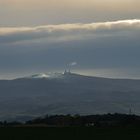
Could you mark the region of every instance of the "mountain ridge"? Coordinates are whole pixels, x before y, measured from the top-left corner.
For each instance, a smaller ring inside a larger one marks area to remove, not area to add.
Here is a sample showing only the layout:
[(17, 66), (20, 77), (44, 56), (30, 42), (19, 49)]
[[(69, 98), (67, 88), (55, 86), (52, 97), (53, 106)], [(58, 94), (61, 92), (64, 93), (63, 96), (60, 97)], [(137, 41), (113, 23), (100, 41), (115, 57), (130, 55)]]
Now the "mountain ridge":
[(79, 114), (83, 115), (90, 114), (119, 113), (127, 113), (131, 107), (135, 114), (140, 114), (140, 80), (118, 79), (114, 79), (97, 77), (93, 77), (81, 75), (73, 73), (64, 73), (52, 78), (45, 77), (41, 78), (29, 78), (25, 77), (12, 80), (8, 81), (4, 80), (4, 81), (0, 80), (0, 120), (5, 120), (3, 119), (12, 120), (30, 118), (34, 116), (41, 116), (47, 114)]
[(105, 77), (86, 75), (75, 73), (70, 73), (72, 72), (68, 73), (64, 74), (66, 73), (61, 73), (56, 72), (52, 73), (44, 73), (34, 74), (29, 76), (21, 77), (14, 78), (9, 80), (5, 79), (0, 79), (0, 81), (4, 80), (7, 81), (5, 80), (9, 81), (21, 79), (44, 79), (51, 78), (51, 76), (55, 79), (56, 78), (60, 78), (56, 76), (64, 76), (62, 77), (67, 76), (75, 76), (79, 77), (80, 75), (80, 77), (89, 78), (101, 79), (114, 80), (125, 80), (136, 81), (140, 81), (140, 79), (130, 78), (113, 78)]

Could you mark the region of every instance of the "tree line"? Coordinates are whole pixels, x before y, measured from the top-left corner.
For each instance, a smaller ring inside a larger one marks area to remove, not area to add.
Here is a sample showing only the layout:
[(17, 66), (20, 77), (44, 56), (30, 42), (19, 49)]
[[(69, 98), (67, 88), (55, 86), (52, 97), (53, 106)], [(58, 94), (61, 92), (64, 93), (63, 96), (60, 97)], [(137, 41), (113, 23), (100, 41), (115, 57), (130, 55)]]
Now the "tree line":
[(78, 115), (69, 115), (71, 114), (65, 115), (52, 115), (54, 116), (47, 115), (44, 117), (39, 117), (35, 119), (27, 121), (23, 123), (24, 122), (8, 122), (6, 121), (0, 122), (0, 127), (15, 126), (38, 126), (55, 127), (72, 127), (77, 126), (92, 127), (117, 126), (125, 126), (123, 127), (130, 126), (140, 126), (140, 116), (135, 115), (119, 114), (115, 113), (117, 114), (113, 114), (95, 115), (88, 115), (84, 116)]

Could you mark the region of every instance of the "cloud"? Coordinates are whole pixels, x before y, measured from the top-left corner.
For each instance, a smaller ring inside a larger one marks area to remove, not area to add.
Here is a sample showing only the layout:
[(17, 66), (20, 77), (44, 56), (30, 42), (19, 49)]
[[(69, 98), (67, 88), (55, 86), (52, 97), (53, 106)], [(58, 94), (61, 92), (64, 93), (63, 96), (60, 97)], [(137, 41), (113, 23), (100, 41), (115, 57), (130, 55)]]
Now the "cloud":
[(59, 0), (59, 4), (57, 0), (25, 0), (0, 0), (0, 26), (29, 26), (47, 24), (72, 23), (84, 23), (86, 22), (90, 23), (93, 21), (108, 21), (124, 19), (139, 19), (140, 17), (140, 7), (139, 9), (140, 1), (138, 0), (75, 0)]
[(128, 31), (130, 34), (132, 31), (137, 32), (135, 31), (140, 31), (140, 19), (135, 19), (131, 20), (124, 20), (108, 22), (101, 22), (86, 24), (79, 23), (71, 24), (50, 25), (39, 26), (33, 27), (0, 27), (0, 43), (15, 43), (24, 41), (33, 41), (31, 42), (38, 40), (45, 39), (45, 41), (50, 42), (64, 41), (75, 40), (80, 40), (99, 37), (117, 35), (123, 35), (125, 32), (125, 35), (128, 35)]
[(64, 31), (87, 30), (93, 30), (91, 31), (100, 30), (104, 30), (119, 29), (126, 28), (124, 29), (135, 28), (140, 28), (140, 19), (135, 19), (131, 20), (124, 20), (108, 22), (101, 22), (86, 24), (79, 23), (73, 24), (68, 24), (52, 25), (48, 25), (32, 27), (4, 27), (6, 28), (1, 27), (0, 30), (0, 35), (4, 35), (20, 33), (31, 33), (29, 32), (36, 33), (45, 32), (50, 33), (58, 31)]

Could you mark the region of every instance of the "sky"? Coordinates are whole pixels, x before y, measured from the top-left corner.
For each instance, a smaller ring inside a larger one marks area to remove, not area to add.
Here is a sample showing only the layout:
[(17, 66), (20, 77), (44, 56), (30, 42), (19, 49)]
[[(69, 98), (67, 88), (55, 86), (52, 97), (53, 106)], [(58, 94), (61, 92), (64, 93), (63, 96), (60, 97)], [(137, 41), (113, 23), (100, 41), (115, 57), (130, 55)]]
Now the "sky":
[(9, 79), (37, 73), (40, 73), (62, 71), (66, 68), (71, 66), (72, 71), (75, 72), (88, 75), (97, 76), (116, 78), (140, 78), (140, 41), (140, 1), (138, 0), (71, 0), (49, 0), (0, 0), (0, 79)]

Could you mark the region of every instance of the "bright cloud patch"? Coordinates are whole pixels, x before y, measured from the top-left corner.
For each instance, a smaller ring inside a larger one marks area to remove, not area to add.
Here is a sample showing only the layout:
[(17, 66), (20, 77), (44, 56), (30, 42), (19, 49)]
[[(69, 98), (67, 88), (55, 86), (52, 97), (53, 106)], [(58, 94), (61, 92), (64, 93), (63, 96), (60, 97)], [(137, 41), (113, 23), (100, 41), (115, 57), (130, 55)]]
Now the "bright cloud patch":
[(136, 19), (132, 20), (127, 20), (108, 22), (102, 22), (86, 24), (79, 23), (73, 24), (69, 24), (53, 25), (49, 25), (33, 27), (1, 27), (0, 30), (0, 42), (3, 43), (13, 43), (23, 41), (27, 41), (40, 39), (44, 39), (48, 41), (58, 41), (73, 40), (78, 39), (78, 40), (82, 39), (86, 39), (96, 37), (104, 36), (108, 35), (112, 35), (119, 32), (121, 34), (120, 35), (125, 32), (127, 32), (126, 35), (128, 35), (128, 32), (133, 31), (139, 31), (140, 29), (140, 20)]

